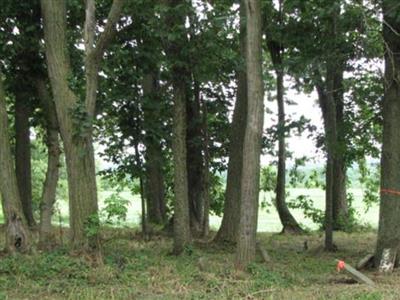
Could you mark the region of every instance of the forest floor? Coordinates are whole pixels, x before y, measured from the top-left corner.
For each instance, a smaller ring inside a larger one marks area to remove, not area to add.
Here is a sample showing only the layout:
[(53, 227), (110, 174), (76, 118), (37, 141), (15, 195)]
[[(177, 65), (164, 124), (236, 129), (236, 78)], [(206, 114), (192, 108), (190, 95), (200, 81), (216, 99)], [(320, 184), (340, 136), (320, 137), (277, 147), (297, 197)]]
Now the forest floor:
[[(337, 273), (335, 259), (343, 259), (348, 263), (354, 265), (367, 254), (374, 251), (376, 232), (351, 233), (335, 233), (335, 242), (339, 250), (333, 254), (322, 251), (323, 235), (319, 233), (299, 236), (285, 236), (276, 234), (260, 233), (258, 239), (273, 261), (265, 264), (260, 257), (258, 262), (250, 265), (247, 272), (235, 272), (233, 265), (234, 254), (232, 249), (222, 248), (213, 244), (197, 243), (181, 257), (172, 256), (170, 252), (172, 245), (171, 239), (160, 235), (154, 235), (148, 242), (141, 239), (140, 234), (127, 229), (108, 229), (103, 232), (104, 265), (95, 267), (84, 257), (68, 255), (66, 247), (60, 246), (48, 254), (37, 251), (29, 255), (0, 256), (0, 299), (400, 299), (400, 272), (396, 271), (388, 276), (381, 275), (373, 271), (362, 271), (376, 282), (376, 287), (371, 287), (353, 282), (345, 272)], [(0, 247), (4, 244), (4, 230), (1, 230)], [(303, 249), (305, 240), (308, 245), (308, 250)]]

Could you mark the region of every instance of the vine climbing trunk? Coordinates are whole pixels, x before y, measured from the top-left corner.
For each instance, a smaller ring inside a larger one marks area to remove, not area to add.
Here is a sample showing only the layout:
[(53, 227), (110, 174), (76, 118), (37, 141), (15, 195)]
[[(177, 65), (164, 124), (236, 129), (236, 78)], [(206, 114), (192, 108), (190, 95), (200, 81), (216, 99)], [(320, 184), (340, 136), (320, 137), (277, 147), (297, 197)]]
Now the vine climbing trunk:
[(31, 242), (31, 238), (30, 234), (23, 211), (21, 202), (19, 192), (11, 151), (10, 138), (8, 134), (9, 130), (8, 121), (8, 117), (6, 109), (5, 93), (2, 80), (3, 80), (1, 72), (0, 75), (0, 166), (0, 188), (3, 210), (5, 213), (6, 226), (5, 235), (5, 250), (8, 252), (25, 252), (30, 250)]

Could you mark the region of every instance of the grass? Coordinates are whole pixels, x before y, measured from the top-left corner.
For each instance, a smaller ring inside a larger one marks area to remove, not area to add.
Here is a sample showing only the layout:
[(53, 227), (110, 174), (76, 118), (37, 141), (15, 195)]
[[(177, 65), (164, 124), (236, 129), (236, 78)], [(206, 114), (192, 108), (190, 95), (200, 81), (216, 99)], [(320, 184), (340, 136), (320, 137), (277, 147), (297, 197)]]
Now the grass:
[[(354, 201), (353, 205), (357, 212), (359, 221), (363, 224), (368, 224), (377, 229), (378, 222), (379, 210), (379, 205), (374, 205), (367, 211), (364, 203), (362, 200), (362, 190), (358, 188), (353, 188), (348, 191), (354, 195)], [(280, 232), (282, 228), (278, 215), (274, 207), (262, 208), (260, 204), (258, 223), (258, 232)], [(133, 196), (129, 191), (125, 191), (119, 194), (124, 198), (130, 201), (126, 223), (127, 226), (138, 226), (140, 223), (141, 205), (139, 196)], [(299, 195), (309, 195), (313, 201), (315, 208), (324, 209), (325, 203), (325, 198), (324, 191), (320, 189), (290, 188), (288, 191), (290, 195), (289, 199), (295, 198)], [(313, 222), (305, 217), (301, 209), (292, 209), (291, 211), (298, 222), (307, 228), (313, 230), (318, 229), (318, 225)], [(61, 212), (61, 218), (64, 225), (68, 225), (68, 203), (65, 201), (58, 201), (58, 206)], [(213, 230), (217, 230), (221, 222), (221, 218), (212, 214), (210, 217), (210, 225)], [(104, 200), (114, 192), (112, 191), (103, 191), (99, 193), (99, 204), (100, 208), (104, 207)], [(268, 193), (260, 192), (260, 201), (267, 201), (271, 204), (271, 199), (272, 193)], [(54, 218), (53, 222), (59, 224), (59, 217), (57, 212)]]
[[(142, 241), (139, 234), (127, 229), (104, 229), (102, 233), (105, 266), (93, 268), (86, 257), (69, 256), (66, 248), (61, 246), (50, 254), (38, 252), (28, 255), (5, 256), (0, 258), (0, 299), (397, 299), (400, 294), (400, 274), (396, 271), (392, 276), (383, 276), (373, 272), (364, 272), (378, 284), (374, 289), (360, 284), (349, 284), (346, 273), (336, 273), (334, 258), (342, 259), (353, 265), (366, 254), (373, 251), (376, 233), (370, 232), (349, 234), (339, 233), (335, 235), (335, 241), (339, 248), (338, 252), (330, 253), (322, 252), (323, 236), (318, 233), (300, 236), (285, 236), (268, 233), (259, 234), (258, 238), (271, 257), (273, 262), (266, 264), (259, 258), (258, 262), (251, 265), (246, 273), (235, 272), (233, 265), (234, 255), (231, 249), (223, 249), (214, 245), (199, 243), (187, 250), (185, 255), (178, 257), (170, 255), (172, 244), (171, 238), (160, 235), (153, 236), (150, 241)], [(302, 244), (308, 240), (309, 249), (305, 251)]]

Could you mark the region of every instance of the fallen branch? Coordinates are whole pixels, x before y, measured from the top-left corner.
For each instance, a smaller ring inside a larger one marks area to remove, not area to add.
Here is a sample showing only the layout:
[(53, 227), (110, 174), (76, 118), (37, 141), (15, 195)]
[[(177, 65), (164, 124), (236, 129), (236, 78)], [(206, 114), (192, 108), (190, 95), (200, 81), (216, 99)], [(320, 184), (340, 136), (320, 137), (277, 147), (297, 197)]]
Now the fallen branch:
[(374, 286), (375, 284), (373, 281), (362, 273), (358, 271), (350, 265), (340, 260), (336, 260), (337, 264), (337, 269), (338, 271), (345, 270), (356, 280), (361, 283), (364, 283), (371, 286)]

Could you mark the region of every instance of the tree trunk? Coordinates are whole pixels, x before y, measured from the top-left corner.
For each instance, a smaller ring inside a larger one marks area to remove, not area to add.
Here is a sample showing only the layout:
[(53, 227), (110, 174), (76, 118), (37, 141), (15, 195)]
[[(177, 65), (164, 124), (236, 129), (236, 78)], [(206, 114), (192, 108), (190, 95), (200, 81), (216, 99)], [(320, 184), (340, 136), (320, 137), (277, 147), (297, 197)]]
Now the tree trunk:
[(27, 96), (22, 93), (17, 91), (15, 94), (16, 95), (15, 110), (15, 130), (16, 134), (15, 155), (15, 164), (17, 180), (23, 211), (28, 224), (31, 227), (35, 225), (35, 221), (33, 216), (32, 201), (32, 191), (31, 168), (30, 134), (30, 124), (29, 120), (31, 113), (31, 106)]
[(78, 98), (70, 88), (69, 82), (72, 75), (68, 51), (66, 23), (66, 1), (41, 0), (41, 4), (44, 28), (47, 64), (62, 138), (64, 145), (67, 169), (69, 193), (70, 227), (71, 244), (73, 249), (94, 252), (95, 256), (99, 254), (99, 228), (97, 192), (92, 131), (92, 124), (95, 114), (98, 79), (98, 72), (105, 49), (110, 42), (116, 31), (115, 27), (122, 9), (123, 0), (114, 0), (107, 18), (107, 22), (95, 45), (95, 4), (93, 0), (85, 0), (85, 12), (86, 16), (84, 25), (86, 94), (84, 103), (80, 102)]
[[(278, 115), (278, 168), (277, 173), (276, 196), (276, 205), (279, 217), (283, 227), (282, 233), (291, 233), (295, 234), (302, 233), (303, 231), (288, 209), (286, 202), (286, 162), (285, 125), (286, 127), (285, 118), (284, 87), (284, 76), (283, 63), (284, 49), (281, 43), (273, 40), (268, 37), (268, 31), (267, 34), (267, 44), (277, 77), (276, 82), (277, 93)], [(280, 23), (282, 18), (281, 5), (279, 10), (280, 16)]]
[(31, 238), (23, 212), (18, 187), (11, 151), (10, 140), (8, 133), (9, 129), (8, 124), (8, 116), (6, 110), (5, 94), (2, 81), (2, 75), (0, 72), (0, 166), (0, 190), (2, 197), (3, 212), (5, 212), (6, 226), (6, 231), (5, 250), (8, 252), (24, 252), (30, 249)]
[(52, 98), (47, 90), (46, 83), (43, 79), (38, 79), (36, 85), (38, 96), (45, 116), (46, 138), (48, 157), (46, 176), (43, 187), (42, 197), (40, 207), (39, 243), (39, 247), (42, 249), (47, 250), (52, 248), (55, 242), (55, 237), (53, 233), (51, 221), (52, 219), (54, 204), (56, 200), (56, 193), (59, 176), (60, 159), (61, 151), (59, 141), (59, 129), (55, 106)]
[[(297, 234), (302, 233), (302, 229), (297, 222), (290, 212), (287, 206), (286, 201), (286, 155), (285, 132), (285, 121), (284, 98), (284, 93), (283, 72), (281, 69), (277, 69), (277, 91), (278, 113), (278, 167), (277, 174), (276, 197), (276, 205), (280, 220), (283, 226), (282, 233), (290, 233)], [(281, 68), (282, 66), (277, 67)]]
[[(147, 210), (148, 222), (156, 224), (161, 224), (165, 223), (166, 219), (165, 189), (163, 171), (163, 157), (160, 138), (159, 139), (160, 133), (157, 131), (160, 129), (160, 125), (158, 121), (160, 117), (160, 112), (154, 105), (158, 99), (157, 91), (158, 89), (157, 76), (153, 74), (145, 74), (143, 82), (143, 94), (147, 99), (143, 107), (144, 113), (145, 127), (148, 131), (144, 141), (146, 147), (145, 182), (145, 189), (147, 205)], [(151, 105), (146, 105), (147, 102), (151, 102)]]
[(333, 197), (334, 178), (333, 176), (334, 162), (336, 158), (337, 125), (336, 124), (336, 108), (333, 96), (333, 85), (332, 68), (328, 67), (324, 86), (318, 84), (316, 85), (318, 94), (319, 103), (322, 111), (323, 117), (325, 134), (326, 160), (326, 178), (325, 201), (325, 248), (327, 251), (331, 251), (335, 250), (335, 246), (333, 243)]
[(174, 210), (174, 247), (173, 252), (177, 255), (182, 253), (187, 245), (191, 242), (189, 209), (188, 188), (187, 163), (186, 154), (186, 104), (185, 85), (175, 81), (174, 86), (174, 113), (173, 136), (173, 142), (172, 142), (174, 162), (174, 191), (175, 195)]
[[(245, 61), (237, 72), (237, 91), (236, 100), (231, 127), (229, 146), (229, 159), (223, 216), (221, 225), (214, 239), (218, 243), (228, 243), (235, 244), (237, 240), (239, 219), (241, 188), (241, 183), (243, 164), (243, 152), (244, 138), (247, 116), (247, 79)], [(246, 37), (245, 14), (244, 5), (240, 5), (240, 50), (241, 57), (245, 58), (245, 41)]]
[(188, 122), (186, 139), (187, 151), (188, 182), (189, 192), (189, 201), (190, 223), (192, 232), (195, 236), (201, 234), (204, 220), (204, 208), (203, 185), (203, 177), (204, 173), (203, 156), (202, 150), (203, 146), (202, 138), (202, 123), (200, 109), (200, 99), (198, 83), (194, 82), (194, 97), (188, 97), (186, 102), (187, 122)]
[(246, 64), (248, 101), (247, 120), (244, 140), (243, 155), (243, 163), (241, 193), (240, 218), (237, 240), (236, 261), (236, 268), (243, 269), (255, 259), (256, 247), (256, 239), (258, 212), (259, 192), (260, 161), (264, 115), (263, 94), (262, 59), (261, 40), (262, 40), (261, 27), (261, 7), (259, 0), (246, 0), (240, 5), (245, 5), (246, 15), (246, 26), (247, 30), (246, 39)]
[(346, 151), (345, 130), (344, 118), (343, 79), (343, 68), (340, 67), (335, 70), (333, 94), (336, 106), (336, 120), (338, 136), (337, 137), (337, 149), (336, 158), (333, 164), (333, 178), (335, 179), (333, 182), (333, 226), (334, 230), (345, 230), (348, 222), (348, 207), (346, 189), (346, 180), (347, 182), (345, 156)]
[(207, 105), (204, 99), (200, 98), (202, 106), (202, 122), (203, 144), (204, 161), (203, 176), (203, 183), (202, 192), (204, 204), (203, 214), (202, 235), (203, 237), (207, 237), (209, 233), (209, 218), (210, 196), (210, 165), (209, 142), (208, 119), (208, 114)]
[(383, 249), (390, 249), (395, 252), (400, 250), (400, 220), (399, 216), (400, 210), (400, 138), (399, 134), (400, 122), (400, 84), (399, 80), (400, 76), (400, 40), (397, 34), (400, 30), (400, 23), (398, 5), (398, 1), (392, 0), (383, 0), (383, 14), (384, 18), (383, 31), (383, 35), (386, 47), (385, 56), (385, 90), (383, 108), (383, 137), (381, 163), (381, 195), (378, 237), (375, 256), (376, 267), (378, 266), (382, 258)]
[(175, 196), (174, 207), (174, 233), (173, 254), (180, 255), (191, 242), (188, 189), (187, 156), (186, 136), (187, 132), (186, 107), (188, 78), (190, 78), (190, 74), (187, 63), (188, 59), (184, 55), (182, 50), (187, 42), (187, 32), (184, 26), (185, 22), (185, 15), (182, 9), (177, 9), (181, 6), (186, 5), (184, 0), (168, 0), (169, 5), (166, 22), (170, 28), (176, 29), (175, 34), (180, 37), (175, 39), (175, 43), (168, 43), (167, 48), (167, 55), (171, 62), (172, 74), (172, 82), (174, 98), (173, 137), (172, 141), (174, 168), (174, 192)]

